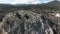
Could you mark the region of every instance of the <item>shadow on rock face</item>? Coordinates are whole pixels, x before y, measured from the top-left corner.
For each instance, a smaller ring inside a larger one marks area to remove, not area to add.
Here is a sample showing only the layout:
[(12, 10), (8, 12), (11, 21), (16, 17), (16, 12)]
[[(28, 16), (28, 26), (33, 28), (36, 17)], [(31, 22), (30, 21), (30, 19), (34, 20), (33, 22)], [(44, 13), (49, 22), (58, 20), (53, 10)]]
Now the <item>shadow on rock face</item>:
[(26, 14), (23, 16), (27, 19), (29, 19), (29, 16)]
[(16, 13), (16, 16), (20, 19), (21, 19), (21, 15), (18, 14), (20, 13)]

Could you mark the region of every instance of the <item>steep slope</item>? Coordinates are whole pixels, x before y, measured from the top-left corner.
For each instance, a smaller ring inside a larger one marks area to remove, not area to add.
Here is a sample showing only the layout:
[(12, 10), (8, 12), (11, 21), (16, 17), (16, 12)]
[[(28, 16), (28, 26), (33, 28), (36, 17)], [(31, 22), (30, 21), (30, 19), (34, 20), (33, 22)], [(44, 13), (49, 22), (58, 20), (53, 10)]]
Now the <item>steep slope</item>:
[[(53, 32), (51, 28), (46, 21), (44, 23), (42, 20), (41, 14), (38, 14), (28, 10), (27, 11), (25, 10), (20, 10), (22, 11), (12, 12), (8, 14), (4, 17), (2, 22), (0, 24), (0, 30), (3, 32), (7, 32), (9, 34), (53, 34)], [(1, 34), (1, 33), (0, 32), (0, 34)]]

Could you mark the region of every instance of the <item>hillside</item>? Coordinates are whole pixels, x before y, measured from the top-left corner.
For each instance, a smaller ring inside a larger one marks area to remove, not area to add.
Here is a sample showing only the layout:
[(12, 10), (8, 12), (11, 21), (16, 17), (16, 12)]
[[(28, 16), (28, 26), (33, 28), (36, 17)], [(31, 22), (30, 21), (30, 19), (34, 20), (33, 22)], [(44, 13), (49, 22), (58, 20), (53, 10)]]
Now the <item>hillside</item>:
[(50, 10), (59, 10), (60, 8), (60, 1), (51, 1), (51, 2), (39, 4), (36, 5), (32, 4), (27, 4), (29, 5), (25, 4), (20, 4), (12, 5), (4, 4), (0, 4), (0, 9), (8, 9), (6, 8), (10, 9), (15, 8), (20, 9), (24, 9), (31, 10), (36, 9), (41, 10), (39, 9), (43, 10), (47, 10), (45, 9)]
[(56, 10), (60, 9), (60, 1), (52, 1), (47, 3), (43, 6), (47, 6), (49, 8), (56, 9)]
[[(8, 4), (0, 4), (0, 34), (4, 34), (2, 33), (6, 34), (4, 33), (9, 34), (60, 34), (60, 27), (59, 29), (60, 25), (60, 18), (58, 20), (57, 17), (55, 17), (55, 14), (59, 12), (60, 12), (60, 1), (51, 1), (51, 2), (39, 4), (33, 5), (35, 4), (31, 4), (25, 5), (27, 4), (18, 4), (14, 5)], [(57, 19), (59, 23), (58, 25), (57, 21)]]

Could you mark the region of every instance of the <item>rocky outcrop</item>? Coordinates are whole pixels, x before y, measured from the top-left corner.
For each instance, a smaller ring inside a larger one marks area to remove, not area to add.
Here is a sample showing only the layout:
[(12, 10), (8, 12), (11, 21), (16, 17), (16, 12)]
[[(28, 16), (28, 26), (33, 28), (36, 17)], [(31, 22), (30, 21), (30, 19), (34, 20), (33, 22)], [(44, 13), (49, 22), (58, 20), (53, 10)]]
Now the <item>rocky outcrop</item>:
[[(22, 11), (12, 12), (10, 13), (5, 16), (0, 24), (0, 30), (3, 32), (7, 32), (7, 34), (53, 34), (53, 32), (51, 28), (46, 21), (44, 23), (43, 20), (41, 17), (41, 14), (38, 14), (31, 11), (21, 10)], [(0, 32), (0, 34), (1, 34), (1, 33)]]

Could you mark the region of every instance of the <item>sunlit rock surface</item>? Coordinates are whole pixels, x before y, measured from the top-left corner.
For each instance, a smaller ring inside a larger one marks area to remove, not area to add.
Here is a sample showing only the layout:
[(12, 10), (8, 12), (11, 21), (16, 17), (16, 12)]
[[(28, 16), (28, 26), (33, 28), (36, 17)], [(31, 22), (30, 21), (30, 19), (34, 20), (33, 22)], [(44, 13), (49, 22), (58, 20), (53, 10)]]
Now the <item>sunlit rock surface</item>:
[(5, 34), (53, 34), (53, 32), (51, 28), (48, 24), (49, 23), (45, 21), (44, 23), (42, 17), (41, 19), (41, 14), (33, 13), (35, 12), (22, 10), (21, 11), (13, 12), (10, 13), (5, 16), (0, 24), (0, 28), (1, 32), (0, 33), (1, 34), (5, 32), (8, 32)]

